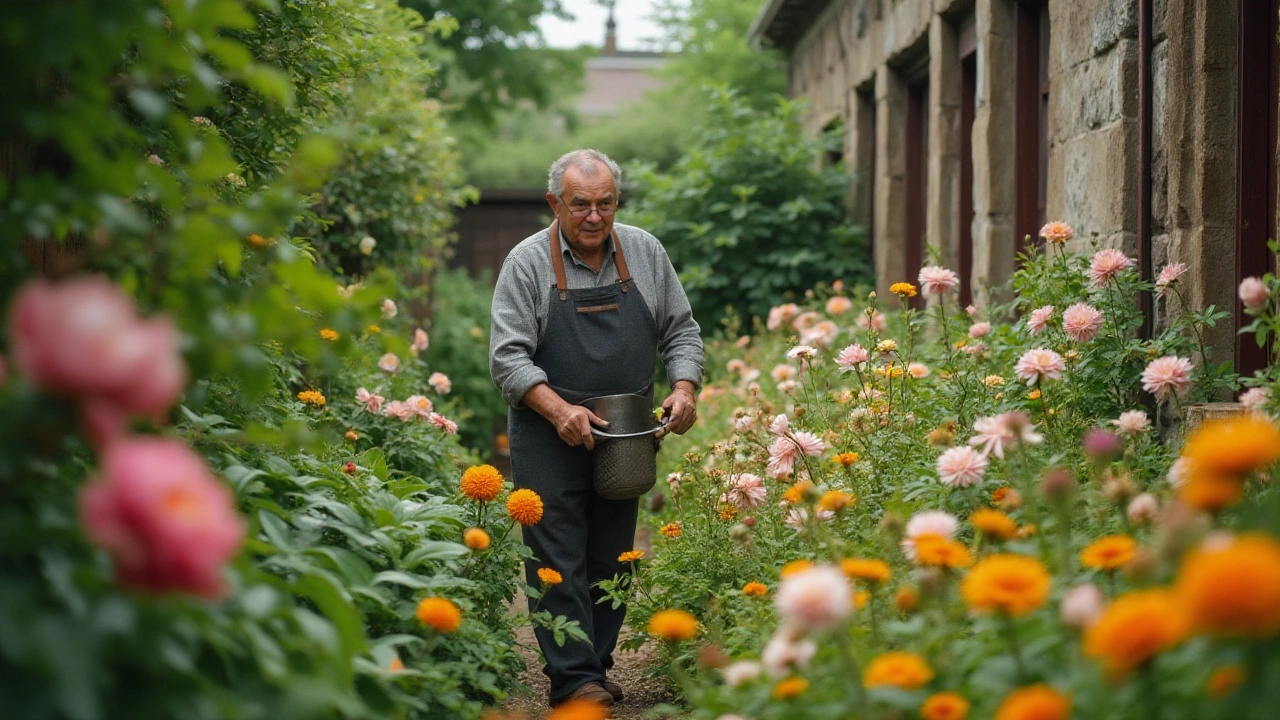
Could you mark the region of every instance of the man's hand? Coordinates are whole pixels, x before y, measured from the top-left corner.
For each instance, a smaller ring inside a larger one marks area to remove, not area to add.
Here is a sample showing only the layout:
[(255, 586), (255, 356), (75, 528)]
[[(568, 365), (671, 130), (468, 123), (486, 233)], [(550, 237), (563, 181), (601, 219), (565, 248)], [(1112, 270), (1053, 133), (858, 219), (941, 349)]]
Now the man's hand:
[(556, 428), (560, 438), (570, 446), (584, 446), (588, 451), (594, 448), (594, 438), (591, 431), (591, 426), (595, 425), (604, 429), (610, 424), (596, 415), (590, 410), (582, 406), (565, 403), (552, 421)]
[(662, 434), (670, 433), (683, 434), (693, 426), (697, 418), (696, 398), (694, 385), (685, 379), (676, 382), (671, 394), (662, 402), (661, 406), (664, 410), (664, 417), (668, 418), (666, 429)]

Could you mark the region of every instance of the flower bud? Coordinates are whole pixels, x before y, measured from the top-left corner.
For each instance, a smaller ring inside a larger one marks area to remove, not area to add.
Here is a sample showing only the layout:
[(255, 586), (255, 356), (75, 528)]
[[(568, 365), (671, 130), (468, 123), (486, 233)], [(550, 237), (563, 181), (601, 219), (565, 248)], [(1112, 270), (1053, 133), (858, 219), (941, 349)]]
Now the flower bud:
[(1102, 481), (1102, 495), (1111, 503), (1118, 506), (1126, 505), (1137, 493), (1136, 487), (1126, 472), (1116, 473), (1106, 472)]
[(733, 540), (745, 546), (751, 540), (751, 531), (749, 527), (742, 523), (735, 523), (728, 531), (729, 537)]
[(1063, 500), (1072, 493), (1075, 487), (1075, 482), (1068, 470), (1060, 467), (1049, 468), (1043, 476), (1041, 482), (1041, 490), (1045, 497), (1051, 500)]
[(699, 649), (697, 656), (697, 661), (699, 666), (705, 669), (721, 669), (729, 664), (730, 659), (723, 649), (715, 644), (709, 644)]
[(896, 592), (894, 598), (894, 603), (896, 608), (899, 612), (904, 614), (913, 612), (918, 606), (919, 594), (915, 587), (909, 586), (902, 586)]
[(748, 527), (754, 527), (757, 521), (753, 516), (748, 516), (742, 519), (742, 523)]
[(1082, 442), (1085, 452), (1096, 460), (1105, 461), (1118, 457), (1123, 451), (1123, 442), (1117, 434), (1110, 431), (1094, 428), (1087, 431), (1084, 435)]
[(1126, 578), (1134, 582), (1141, 582), (1151, 579), (1158, 570), (1159, 561), (1156, 555), (1150, 550), (1144, 547), (1139, 547), (1130, 561), (1123, 566), (1123, 572)]
[(1159, 510), (1157, 500), (1150, 493), (1142, 493), (1132, 499), (1127, 508), (1127, 515), (1130, 521), (1138, 525), (1145, 525), (1155, 520)]
[(352, 462), (346, 462), (343, 468), (344, 472), (349, 475), (355, 475), (358, 470), (357, 466)]

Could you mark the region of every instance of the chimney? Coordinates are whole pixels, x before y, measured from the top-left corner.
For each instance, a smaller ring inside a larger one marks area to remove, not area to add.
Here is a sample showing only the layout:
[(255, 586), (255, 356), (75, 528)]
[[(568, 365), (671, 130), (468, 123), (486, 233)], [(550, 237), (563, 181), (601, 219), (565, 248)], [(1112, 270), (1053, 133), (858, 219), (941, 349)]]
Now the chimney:
[(614, 16), (614, 2), (608, 3), (608, 16), (606, 24), (606, 33), (602, 55), (617, 55), (616, 23)]

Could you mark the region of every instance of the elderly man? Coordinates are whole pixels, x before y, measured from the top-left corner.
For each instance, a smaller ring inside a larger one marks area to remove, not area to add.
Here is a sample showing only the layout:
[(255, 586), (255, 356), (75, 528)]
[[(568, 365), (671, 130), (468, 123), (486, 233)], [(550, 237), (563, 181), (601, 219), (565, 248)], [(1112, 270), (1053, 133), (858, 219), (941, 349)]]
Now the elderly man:
[(525, 564), (529, 584), (539, 586), (538, 567), (549, 567), (563, 574), (563, 583), (548, 590), (541, 608), (579, 622), (592, 644), (570, 641), (559, 647), (546, 630), (536, 632), (551, 683), (550, 704), (583, 697), (608, 706), (622, 697), (622, 688), (606, 678), (626, 608), (596, 603), (603, 594), (592, 584), (625, 571), (617, 556), (632, 548), (639, 500), (608, 500), (594, 493), (591, 457), (593, 425), (604, 429), (608, 424), (579, 403), (596, 396), (631, 392), (653, 397), (656, 356), (661, 353), (673, 391), (661, 402), (670, 432), (685, 433), (696, 420), (696, 396), (702, 373), (702, 342), (686, 295), (661, 243), (644, 229), (613, 223), (619, 197), (620, 169), (600, 151), (581, 149), (563, 155), (550, 167), (547, 200), (556, 218), (550, 227), (522, 241), (506, 257), (492, 299), (491, 374), (509, 404), (509, 431), (514, 484), (537, 492), (546, 504), (542, 522), (524, 529), (523, 537), (536, 559)]

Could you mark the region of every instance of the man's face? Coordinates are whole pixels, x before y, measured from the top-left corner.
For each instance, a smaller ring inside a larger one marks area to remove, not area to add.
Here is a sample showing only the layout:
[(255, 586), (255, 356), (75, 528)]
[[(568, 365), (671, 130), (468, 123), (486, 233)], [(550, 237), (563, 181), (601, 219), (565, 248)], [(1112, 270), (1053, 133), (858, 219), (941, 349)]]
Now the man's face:
[(572, 211), (598, 207), (616, 208), (617, 194), (612, 175), (605, 165), (597, 163), (595, 173), (585, 173), (571, 165), (566, 171), (564, 177), (564, 194), (558, 198), (549, 192), (546, 197), (560, 223), (560, 227), (572, 248), (580, 255), (593, 255), (602, 249), (612, 230), (614, 217), (612, 212), (603, 216), (594, 210), (581, 217), (575, 217)]

